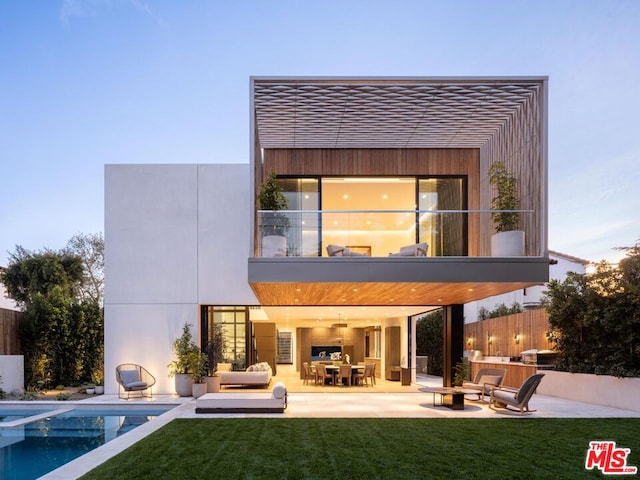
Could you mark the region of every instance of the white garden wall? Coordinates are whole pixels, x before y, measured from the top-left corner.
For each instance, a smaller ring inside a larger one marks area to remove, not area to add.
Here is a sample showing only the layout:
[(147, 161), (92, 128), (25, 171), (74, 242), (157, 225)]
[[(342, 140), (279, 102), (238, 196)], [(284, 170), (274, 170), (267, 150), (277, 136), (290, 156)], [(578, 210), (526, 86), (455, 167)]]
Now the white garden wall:
[(537, 390), (538, 394), (551, 396), (565, 399), (636, 411), (640, 411), (640, 378), (620, 378), (602, 375), (548, 371), (540, 371), (545, 374)]
[(24, 389), (24, 355), (0, 355), (0, 376), (2, 377), (0, 381), (0, 388), (9, 394), (15, 389)]

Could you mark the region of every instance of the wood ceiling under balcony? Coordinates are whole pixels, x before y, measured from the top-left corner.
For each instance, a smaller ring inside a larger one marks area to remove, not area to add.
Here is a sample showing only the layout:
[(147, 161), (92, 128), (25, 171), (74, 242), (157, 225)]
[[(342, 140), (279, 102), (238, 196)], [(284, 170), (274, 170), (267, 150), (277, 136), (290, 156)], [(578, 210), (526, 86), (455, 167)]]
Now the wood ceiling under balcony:
[(504, 79), (359, 79), (254, 79), (254, 110), (257, 136), (261, 148), (477, 148), (484, 144), (510, 120), (517, 118), (524, 107), (537, 99), (545, 78), (535, 77)]

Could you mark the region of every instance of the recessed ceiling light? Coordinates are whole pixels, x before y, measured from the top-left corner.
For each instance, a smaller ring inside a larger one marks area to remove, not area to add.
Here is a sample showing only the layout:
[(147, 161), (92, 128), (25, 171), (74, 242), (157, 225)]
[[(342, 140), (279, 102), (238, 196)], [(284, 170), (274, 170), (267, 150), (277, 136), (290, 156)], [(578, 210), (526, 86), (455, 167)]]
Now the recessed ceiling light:
[(309, 195), (307, 194), (305, 194), (304, 197), (305, 199), (309, 199)]
[(415, 288), (411, 288), (411, 292), (416, 292), (416, 289)]
[(387, 194), (383, 194), (382, 197), (384, 200), (388, 199), (388, 195)]
[(353, 291), (354, 292), (358, 292), (358, 288), (354, 288)]
[(348, 194), (344, 194), (343, 197), (343, 199), (347, 200), (349, 197), (349, 195)]
[(300, 292), (301, 290), (301, 288), (296, 288), (296, 292)]

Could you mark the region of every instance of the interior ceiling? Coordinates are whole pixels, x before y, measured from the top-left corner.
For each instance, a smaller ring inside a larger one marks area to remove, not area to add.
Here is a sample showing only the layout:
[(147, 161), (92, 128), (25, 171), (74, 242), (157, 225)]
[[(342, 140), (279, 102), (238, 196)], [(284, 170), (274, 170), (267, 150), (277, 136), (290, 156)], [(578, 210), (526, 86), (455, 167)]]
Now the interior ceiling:
[(281, 327), (311, 327), (318, 326), (329, 327), (333, 324), (340, 323), (345, 324), (349, 327), (363, 327), (382, 324), (385, 319), (414, 316), (432, 310), (438, 307), (413, 307), (405, 306), (401, 307), (393, 306), (384, 307), (368, 306), (336, 306), (324, 307), (316, 306), (290, 307), (263, 307), (257, 310), (251, 310), (251, 321), (265, 321), (276, 322)]
[(479, 148), (510, 119), (517, 116), (522, 106), (538, 95), (541, 79), (390, 79), (376, 80), (338, 79), (254, 79), (254, 105), (257, 132), (261, 148)]

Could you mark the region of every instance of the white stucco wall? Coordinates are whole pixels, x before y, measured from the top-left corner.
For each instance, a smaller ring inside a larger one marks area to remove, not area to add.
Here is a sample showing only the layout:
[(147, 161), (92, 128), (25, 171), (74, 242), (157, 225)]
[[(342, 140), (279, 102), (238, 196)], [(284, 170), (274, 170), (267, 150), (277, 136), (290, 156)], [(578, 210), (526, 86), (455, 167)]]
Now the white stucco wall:
[(7, 297), (6, 289), (4, 285), (0, 281), (0, 309), (13, 310), (18, 311), (20, 310), (15, 302), (11, 299)]
[(9, 394), (15, 389), (24, 389), (24, 355), (0, 355), (0, 388)]
[(106, 165), (105, 171), (105, 393), (116, 393), (115, 368), (120, 363), (137, 363), (146, 367), (157, 379), (155, 393), (173, 393), (173, 379), (168, 378), (167, 364), (173, 359), (173, 341), (178, 337), (185, 322), (191, 323), (194, 339), (198, 338), (200, 304), (250, 305), (258, 303), (247, 282), (247, 261), (249, 249), (249, 200), (249, 166), (242, 164), (218, 164), (214, 165)]

